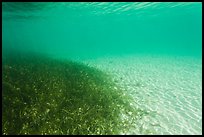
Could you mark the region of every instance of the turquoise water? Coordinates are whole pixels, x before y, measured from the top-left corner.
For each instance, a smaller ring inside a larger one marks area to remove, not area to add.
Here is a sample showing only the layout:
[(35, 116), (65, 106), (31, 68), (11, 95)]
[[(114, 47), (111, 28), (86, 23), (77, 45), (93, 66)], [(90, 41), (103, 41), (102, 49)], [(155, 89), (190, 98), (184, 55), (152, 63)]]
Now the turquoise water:
[(8, 42), (12, 47), (14, 43), (20, 48), (26, 50), (34, 50), (64, 56), (70, 55), (71, 56), (86, 56), (91, 54), (95, 56), (98, 56), (106, 54), (116, 54), (141, 53), (141, 52), (158, 54), (162, 53), (166, 54), (189, 55), (197, 56), (201, 57), (201, 46), (202, 12), (202, 3), (182, 3), (177, 2), (169, 3), (116, 3), (98, 3), (29, 3), (25, 4), (17, 3), (3, 3), (3, 48)]
[[(198, 2), (95, 2), (79, 2), (67, 3), (63, 2), (53, 3), (36, 3), (9, 2), (11, 3), (2, 2), (2, 41), (3, 57), (8, 64), (5, 64), (5, 80), (2, 81), (8, 84), (7, 74), (16, 66), (7, 55), (13, 55), (10, 51), (26, 53), (35, 53), (51, 57), (50, 58), (71, 60), (78, 63), (82, 63), (87, 66), (95, 68), (107, 74), (113, 78), (118, 87), (113, 89), (121, 88), (125, 94), (130, 95), (134, 101), (128, 104), (134, 104), (134, 108), (138, 108), (156, 114), (153, 116), (143, 116), (139, 122), (134, 123), (136, 126), (125, 128), (128, 129), (120, 132), (99, 132), (92, 131), (91, 134), (202, 134), (202, 102), (202, 34), (202, 3)], [(20, 132), (13, 132), (5, 128), (4, 133), (9, 134), (46, 134), (38, 130), (32, 132), (29, 130), (23, 131), (23, 125)], [(74, 132), (54, 132), (54, 129), (47, 134), (77, 134)], [(88, 132), (80, 132), (78, 134), (89, 134)], [(35, 73), (32, 69), (28, 72)], [(22, 81), (20, 85), (26, 84)], [(13, 86), (12, 81), (9, 85)], [(27, 64), (24, 62), (22, 66)], [(3, 89), (3, 96), (5, 91)], [(11, 79), (13, 75), (10, 75)]]

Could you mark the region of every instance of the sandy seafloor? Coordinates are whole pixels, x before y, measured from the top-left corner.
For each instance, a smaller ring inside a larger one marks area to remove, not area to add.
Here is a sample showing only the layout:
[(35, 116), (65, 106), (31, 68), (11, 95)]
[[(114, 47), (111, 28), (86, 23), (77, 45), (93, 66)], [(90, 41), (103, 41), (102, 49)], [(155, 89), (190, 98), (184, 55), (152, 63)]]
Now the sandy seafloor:
[(135, 101), (130, 104), (136, 107), (141, 108), (145, 110), (149, 111), (153, 114), (144, 117), (138, 122), (134, 129), (127, 133), (120, 133), (123, 134), (148, 134), (144, 131), (154, 131), (150, 134), (202, 134), (202, 60), (200, 59), (188, 56), (182, 56), (148, 55), (123, 55), (119, 56), (106, 56), (98, 58), (88, 59), (73, 59), (95, 67), (111, 75), (115, 80), (115, 81), (122, 89), (133, 97)]

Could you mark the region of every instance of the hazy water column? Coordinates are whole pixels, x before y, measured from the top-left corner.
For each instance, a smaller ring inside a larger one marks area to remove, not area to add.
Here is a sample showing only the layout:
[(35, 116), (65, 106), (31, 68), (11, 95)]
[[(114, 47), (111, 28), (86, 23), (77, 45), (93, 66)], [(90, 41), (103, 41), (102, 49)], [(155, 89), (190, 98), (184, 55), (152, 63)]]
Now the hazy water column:
[(28, 49), (46, 53), (51, 53), (60, 56), (97, 56), (114, 54), (118, 55), (131, 53), (166, 54), (186, 55), (201, 56), (201, 30), (202, 4), (197, 2), (193, 3), (177, 2), (157, 2), (153, 3), (149, 2), (117, 3), (118, 2), (74, 3), (9, 3), (3, 2), (3, 47), (8, 47), (8, 46), (24, 50)]

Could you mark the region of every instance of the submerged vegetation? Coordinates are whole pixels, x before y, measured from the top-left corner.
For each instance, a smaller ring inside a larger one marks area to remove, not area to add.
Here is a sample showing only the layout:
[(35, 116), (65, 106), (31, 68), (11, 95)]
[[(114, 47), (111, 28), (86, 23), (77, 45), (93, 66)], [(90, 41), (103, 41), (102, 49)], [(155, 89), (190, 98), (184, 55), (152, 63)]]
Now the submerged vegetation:
[[(2, 129), (3, 134), (121, 134), (122, 130), (130, 128), (133, 121), (140, 117), (137, 115), (146, 114), (139, 110), (133, 109), (129, 102), (131, 98), (124, 94), (120, 88), (115, 85), (110, 76), (94, 68), (86, 66), (86, 65), (70, 61), (65, 61), (53, 59), (41, 55), (26, 53), (10, 53), (4, 56), (3, 61), (2, 96), (2, 110), (3, 114), (2, 119)], [(122, 112), (127, 116), (131, 117), (132, 121), (121, 117)]]

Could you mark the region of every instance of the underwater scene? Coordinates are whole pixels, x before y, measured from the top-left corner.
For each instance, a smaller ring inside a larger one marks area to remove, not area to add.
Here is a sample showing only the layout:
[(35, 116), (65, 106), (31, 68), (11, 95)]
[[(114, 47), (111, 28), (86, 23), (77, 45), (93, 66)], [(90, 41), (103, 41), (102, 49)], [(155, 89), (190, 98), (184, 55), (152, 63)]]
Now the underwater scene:
[(196, 2), (2, 2), (2, 134), (7, 135), (129, 135), (202, 135), (202, 2)]

